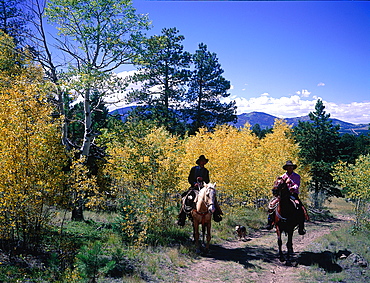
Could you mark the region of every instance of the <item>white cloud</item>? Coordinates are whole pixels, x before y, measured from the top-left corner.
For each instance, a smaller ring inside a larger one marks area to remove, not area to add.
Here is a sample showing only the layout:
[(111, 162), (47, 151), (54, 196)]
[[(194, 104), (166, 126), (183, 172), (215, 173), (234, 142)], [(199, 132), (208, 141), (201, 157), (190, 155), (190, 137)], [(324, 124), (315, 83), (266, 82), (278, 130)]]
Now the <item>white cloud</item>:
[(311, 93), (312, 92), (307, 91), (309, 90), (303, 89), (301, 91), (297, 91), (296, 94), (300, 95), (302, 97), (309, 97)]
[(325, 86), (325, 83), (321, 82), (320, 83), (319, 82), (317, 86)]
[(227, 102), (234, 100), (236, 101), (237, 109), (238, 114), (257, 111), (258, 112), (263, 112), (282, 118), (288, 118), (304, 116), (308, 115), (311, 112), (315, 111), (315, 106), (318, 99), (322, 99), (324, 104), (326, 113), (330, 114), (331, 118), (335, 118), (347, 122), (358, 124), (365, 124), (370, 123), (370, 115), (368, 110), (370, 109), (370, 102), (353, 102), (349, 104), (337, 104), (333, 102), (328, 102), (319, 97), (316, 96), (311, 99), (302, 99), (302, 97), (298, 95), (286, 96), (287, 97), (274, 98), (264, 93), (258, 97), (246, 98), (233, 96), (225, 99), (224, 101)]

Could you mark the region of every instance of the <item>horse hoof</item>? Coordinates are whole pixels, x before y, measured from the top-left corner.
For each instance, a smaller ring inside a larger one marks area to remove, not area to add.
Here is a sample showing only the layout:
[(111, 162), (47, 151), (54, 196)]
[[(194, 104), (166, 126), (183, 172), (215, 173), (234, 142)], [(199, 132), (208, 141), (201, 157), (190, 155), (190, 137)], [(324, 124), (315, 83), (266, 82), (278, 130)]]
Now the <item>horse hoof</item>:
[(279, 258), (280, 262), (284, 262), (285, 261), (285, 257), (284, 256), (280, 256)]
[(292, 262), (289, 260), (287, 260), (285, 264), (287, 266), (292, 266)]

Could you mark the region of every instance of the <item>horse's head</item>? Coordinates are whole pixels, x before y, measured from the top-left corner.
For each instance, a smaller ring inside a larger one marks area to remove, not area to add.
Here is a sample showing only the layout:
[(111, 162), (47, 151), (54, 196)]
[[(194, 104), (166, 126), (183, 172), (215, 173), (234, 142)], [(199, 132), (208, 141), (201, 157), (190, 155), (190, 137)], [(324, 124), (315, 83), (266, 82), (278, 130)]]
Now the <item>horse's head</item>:
[(285, 197), (290, 195), (288, 187), (286, 182), (283, 178), (279, 176), (275, 181), (273, 187), (273, 194), (277, 196), (280, 196), (280, 198)]
[(208, 209), (209, 212), (212, 213), (214, 212), (216, 208), (215, 209), (216, 190), (216, 183), (208, 183), (201, 189), (199, 193), (198, 198), (200, 198), (204, 204)]

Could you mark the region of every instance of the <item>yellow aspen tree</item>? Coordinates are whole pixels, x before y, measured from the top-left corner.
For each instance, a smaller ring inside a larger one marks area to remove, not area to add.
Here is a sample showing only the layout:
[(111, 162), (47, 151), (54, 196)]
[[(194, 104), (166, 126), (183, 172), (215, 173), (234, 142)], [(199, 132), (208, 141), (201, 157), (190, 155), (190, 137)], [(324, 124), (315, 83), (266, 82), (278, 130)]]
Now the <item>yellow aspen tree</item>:
[(239, 204), (247, 199), (247, 192), (250, 187), (251, 177), (250, 172), (254, 162), (253, 158), (255, 150), (259, 142), (257, 137), (249, 130), (248, 126), (241, 129), (236, 129), (235, 127), (223, 125), (225, 126), (218, 126), (213, 132), (209, 132), (205, 129), (200, 129), (198, 133), (194, 136), (189, 137), (185, 142), (185, 158), (182, 164), (182, 185), (184, 188), (188, 187), (187, 178), (191, 167), (195, 165), (195, 161), (202, 153), (210, 160), (206, 167), (209, 169), (211, 182), (217, 182), (218, 197), (221, 204), (230, 205)]
[(64, 198), (64, 180), (62, 168), (66, 161), (63, 148), (60, 143), (60, 121), (52, 116), (53, 108), (49, 102), (50, 87), (43, 79), (41, 69), (27, 61), (14, 51), (11, 40), (5, 36), (0, 36), (0, 47), (0, 86), (0, 165), (2, 169), (0, 173), (0, 238), (11, 240), (22, 240), (26, 245), (37, 240), (42, 227), (46, 225), (49, 219), (46, 212), (47, 206), (62, 202)]
[(342, 188), (346, 196), (354, 201), (355, 205), (355, 211), (356, 219), (355, 228), (361, 228), (362, 224), (367, 220), (363, 217), (365, 211), (366, 203), (368, 203), (370, 199), (370, 155), (361, 155), (356, 159), (355, 164), (347, 164), (341, 161), (334, 167), (333, 177), (338, 183)]
[[(178, 170), (182, 159), (182, 142), (175, 136), (170, 135), (164, 128), (154, 128), (150, 130), (144, 130), (145, 134), (121, 132), (126, 138), (114, 139), (108, 145), (108, 154), (110, 158), (106, 167), (106, 171), (112, 179), (113, 190), (117, 197), (123, 201), (124, 217), (121, 222), (121, 229), (127, 239), (141, 242), (146, 239), (148, 233), (159, 233), (169, 228), (173, 223), (173, 215), (178, 213), (176, 207), (178, 199), (174, 196), (179, 190), (178, 184), (180, 179)], [(140, 222), (140, 227), (138, 230), (138, 222)], [(132, 217), (134, 213), (137, 217)]]
[[(200, 129), (196, 135), (188, 137), (185, 141), (185, 156), (181, 166), (181, 185), (184, 189), (188, 187), (187, 180), (187, 176), (196, 159), (199, 155), (204, 154), (209, 160), (207, 167), (209, 169), (211, 182), (217, 182), (217, 185), (220, 201), (223, 205), (235, 205), (241, 203), (251, 205), (261, 198), (270, 198), (272, 186), (276, 176), (283, 174), (282, 166), (288, 160), (298, 161), (298, 148), (291, 135), (291, 127), (281, 120), (276, 120), (274, 127), (274, 131), (261, 140), (256, 137), (250, 129), (250, 124), (240, 129), (229, 126), (219, 126), (212, 132), (207, 131), (207, 129)], [(305, 174), (305, 170), (300, 167), (300, 173)]]
[(261, 145), (259, 148), (257, 156), (258, 172), (255, 172), (256, 178), (256, 182), (259, 187), (257, 191), (256, 198), (271, 197), (271, 190), (276, 177), (281, 175), (285, 172), (282, 168), (286, 161), (290, 160), (298, 165), (296, 172), (301, 175), (300, 197), (304, 199), (307, 197), (307, 190), (308, 174), (306, 168), (300, 166), (298, 156), (299, 148), (297, 144), (296, 144), (292, 135), (292, 128), (284, 120), (276, 119), (274, 125), (272, 133), (268, 133), (265, 138), (261, 140)]

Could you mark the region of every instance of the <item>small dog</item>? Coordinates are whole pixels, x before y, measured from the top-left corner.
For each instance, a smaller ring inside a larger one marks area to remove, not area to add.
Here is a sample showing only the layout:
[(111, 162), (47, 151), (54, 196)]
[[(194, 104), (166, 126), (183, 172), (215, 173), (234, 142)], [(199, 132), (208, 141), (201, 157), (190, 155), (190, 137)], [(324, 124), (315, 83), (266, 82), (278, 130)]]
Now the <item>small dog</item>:
[(240, 241), (241, 239), (246, 240), (246, 228), (243, 226), (239, 226), (238, 224), (235, 228), (235, 231), (236, 237), (239, 237)]

